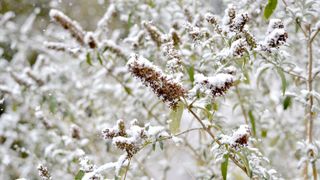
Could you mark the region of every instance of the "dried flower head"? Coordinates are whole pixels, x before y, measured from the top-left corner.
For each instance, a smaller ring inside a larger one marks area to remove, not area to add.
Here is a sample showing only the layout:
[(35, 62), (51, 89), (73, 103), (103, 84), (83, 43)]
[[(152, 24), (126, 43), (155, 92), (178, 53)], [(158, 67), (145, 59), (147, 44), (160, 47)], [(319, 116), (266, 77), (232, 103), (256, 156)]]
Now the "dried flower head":
[(39, 164), (37, 168), (38, 170), (39, 176), (40, 176), (42, 180), (50, 180), (52, 179), (47, 167), (43, 166), (45, 165), (40, 164), (40, 166)]
[(153, 140), (150, 138), (156, 138), (165, 136), (169, 135), (165, 132), (163, 127), (157, 126), (154, 127), (150, 126), (145, 127), (141, 127), (137, 125), (136, 120), (133, 120), (130, 124), (130, 126), (127, 130), (126, 128), (123, 120), (118, 120), (116, 127), (104, 129), (102, 133), (102, 134), (105, 139), (110, 139), (116, 147), (124, 151), (126, 151), (127, 155), (127, 157), (131, 157), (138, 152), (148, 139)]
[(247, 48), (247, 44), (245, 39), (239, 39), (235, 41), (234, 41), (231, 46), (230, 48), (230, 52), (233, 56), (237, 57), (241, 57), (242, 56), (247, 52), (248, 52)]
[(163, 34), (159, 31), (157, 27), (153, 25), (149, 22), (142, 22), (142, 24), (145, 28), (149, 34), (151, 38), (156, 44), (159, 48), (163, 42)]
[(164, 102), (168, 103), (171, 108), (175, 108), (177, 104), (180, 99), (180, 97), (184, 96), (185, 92), (185, 91), (181, 84), (177, 82), (173, 79), (166, 75), (157, 67), (151, 63), (151, 62), (144, 58), (135, 54), (131, 56), (127, 64), (130, 72), (136, 77), (142, 81), (145, 86), (150, 87), (157, 96), (161, 98)]
[(91, 48), (93, 49), (97, 47), (98, 45), (96, 44), (98, 44), (96, 39), (95, 38), (93, 33), (91, 32), (87, 32), (84, 39), (86, 44), (87, 45)]
[(223, 144), (227, 144), (236, 149), (241, 147), (249, 145), (248, 144), (249, 139), (251, 135), (250, 127), (249, 129), (248, 125), (242, 125), (236, 130), (235, 130), (231, 136), (223, 135), (221, 137), (221, 141)]
[(204, 75), (200, 74), (195, 75), (195, 82), (198, 87), (199, 85), (201, 89), (202, 87), (205, 91), (209, 91), (213, 98), (215, 97), (224, 95), (229, 88), (233, 85), (234, 80), (234, 76), (230, 74), (220, 73), (212, 77), (205, 77)]
[(73, 124), (71, 127), (71, 137), (75, 139), (79, 139), (78, 140), (81, 138), (80, 135), (80, 128), (76, 125)]
[(50, 10), (49, 14), (52, 19), (57, 22), (65, 29), (69, 31), (73, 38), (74, 37), (82, 46), (84, 43), (84, 38), (85, 34), (82, 28), (79, 24), (79, 23), (71, 19), (59, 10), (51, 9), (53, 10)]
[(113, 53), (119, 57), (126, 60), (128, 56), (126, 52), (123, 51), (121, 47), (116, 44), (112, 41), (108, 40), (104, 41), (103, 41), (101, 46), (103, 50), (103, 52), (107, 50)]
[(235, 31), (242, 32), (246, 23), (249, 21), (249, 17), (247, 13), (241, 13), (243, 14), (236, 15), (236, 16), (233, 22), (230, 26), (230, 30)]
[(280, 46), (281, 45), (285, 44), (286, 40), (287, 40), (288, 36), (287, 32), (283, 29), (276, 29), (274, 30), (270, 33), (271, 34), (267, 36), (265, 40), (267, 46), (270, 47), (275, 48)]

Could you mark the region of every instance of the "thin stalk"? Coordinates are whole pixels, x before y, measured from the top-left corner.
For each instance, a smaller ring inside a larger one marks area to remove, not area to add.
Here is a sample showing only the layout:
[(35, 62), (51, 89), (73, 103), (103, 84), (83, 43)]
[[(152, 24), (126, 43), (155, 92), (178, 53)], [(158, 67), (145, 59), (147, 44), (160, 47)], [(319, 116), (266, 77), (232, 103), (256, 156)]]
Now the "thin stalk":
[(127, 173), (130, 165), (131, 159), (130, 157), (128, 160), (128, 164), (126, 169), (125, 172), (123, 180), (126, 180)]
[[(312, 144), (313, 142), (313, 129), (314, 119), (313, 106), (314, 100), (312, 92), (313, 90), (313, 52), (312, 43), (315, 37), (318, 33), (320, 31), (318, 31), (313, 35), (312, 36), (310, 32), (307, 46), (308, 56), (308, 78), (307, 82), (308, 94), (309, 98), (308, 99), (308, 105), (306, 113), (307, 123), (306, 129), (307, 133), (306, 142)], [(319, 179), (317, 177), (316, 160), (310, 163), (312, 163), (312, 171), (313, 179), (315, 180)], [(304, 178), (307, 179), (308, 177), (308, 163), (310, 162), (306, 162), (305, 165), (303, 173), (304, 173)], [(312, 150), (309, 152), (311, 157), (314, 157), (314, 153)]]
[[(201, 125), (205, 131), (206, 131), (208, 135), (212, 137), (213, 140), (219, 145), (223, 145), (215, 136), (211, 131), (209, 127), (206, 126), (194, 111), (193, 111), (191, 106), (188, 106), (188, 110)], [(248, 171), (245, 166), (242, 165), (234, 156), (230, 156), (230, 159), (240, 168), (248, 175)], [(231, 149), (229, 150), (233, 153), (235, 152)]]
[(243, 100), (242, 100), (238, 86), (236, 84), (235, 88), (236, 86), (236, 91), (237, 97), (239, 101), (242, 113), (244, 117), (245, 121), (245, 122), (248, 126), (248, 117), (243, 104)]

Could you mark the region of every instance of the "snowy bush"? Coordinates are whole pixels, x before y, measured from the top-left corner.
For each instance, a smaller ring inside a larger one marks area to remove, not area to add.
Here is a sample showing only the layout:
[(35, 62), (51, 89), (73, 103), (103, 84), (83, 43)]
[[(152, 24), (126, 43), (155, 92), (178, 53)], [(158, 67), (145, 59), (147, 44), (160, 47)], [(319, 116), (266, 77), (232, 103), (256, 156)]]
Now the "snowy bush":
[(0, 3), (0, 179), (202, 179), (316, 179), (319, 171), (320, 128), (320, 60), (320, 2), (316, 0), (273, 0), (263, 1), (243, 0), (235, 2), (228, 0), (209, 1), (135, 0), (94, 1), (76, 0), (65, 1), (53, 0), (44, 2), (39, 0), (15, 2), (5, 0)]

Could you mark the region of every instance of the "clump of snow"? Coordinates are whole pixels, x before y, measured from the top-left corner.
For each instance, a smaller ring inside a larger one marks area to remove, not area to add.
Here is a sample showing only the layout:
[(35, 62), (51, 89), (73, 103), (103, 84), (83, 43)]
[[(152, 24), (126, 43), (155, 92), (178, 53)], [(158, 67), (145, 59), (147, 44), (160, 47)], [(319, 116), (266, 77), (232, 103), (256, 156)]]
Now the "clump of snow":
[(207, 94), (209, 94), (213, 97), (224, 95), (227, 90), (231, 87), (235, 79), (233, 75), (224, 73), (219, 73), (214, 76), (210, 77), (207, 77), (202, 74), (196, 74), (195, 77), (195, 82), (196, 86), (193, 88), (198, 89), (199, 89)]
[(224, 144), (227, 144), (235, 148), (243, 147), (248, 145), (248, 141), (251, 134), (251, 133), (250, 129), (248, 125), (240, 125), (240, 127), (236, 130), (235, 130), (231, 136), (225, 135), (221, 135), (221, 139), (220, 142)]

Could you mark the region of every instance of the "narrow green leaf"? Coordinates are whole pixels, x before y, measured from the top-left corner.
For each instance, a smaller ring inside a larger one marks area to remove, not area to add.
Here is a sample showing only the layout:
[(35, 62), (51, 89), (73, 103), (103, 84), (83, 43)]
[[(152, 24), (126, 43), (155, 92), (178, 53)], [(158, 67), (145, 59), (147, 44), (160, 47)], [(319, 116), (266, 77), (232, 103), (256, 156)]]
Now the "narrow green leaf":
[(152, 146), (153, 151), (157, 150), (156, 149), (156, 143), (153, 143)]
[(256, 129), (255, 122), (255, 118), (251, 109), (248, 113), (251, 125), (253, 133), (253, 136), (256, 136)]
[(194, 66), (192, 66), (188, 68), (188, 72), (189, 78), (192, 84), (194, 81)]
[(163, 150), (164, 144), (162, 141), (159, 141), (159, 145), (161, 150)]
[(183, 103), (179, 102), (176, 108), (176, 109), (171, 110), (170, 117), (171, 121), (169, 125), (170, 130), (172, 134), (179, 132), (181, 119), (183, 113), (184, 107)]
[(282, 85), (282, 94), (285, 95), (287, 84), (285, 76), (282, 70), (278, 68), (277, 67), (277, 71), (281, 79)]
[(257, 79), (256, 82), (257, 87), (259, 87), (259, 83), (264, 72), (265, 73), (269, 68), (270, 67), (266, 67), (261, 70), (259, 72), (256, 79)]
[(100, 64), (101, 65), (103, 65), (103, 62), (102, 57), (101, 57), (99, 52), (97, 52), (97, 57)]
[(291, 107), (292, 101), (292, 100), (290, 96), (288, 96), (284, 99), (283, 104), (283, 109), (286, 110), (290, 105)]
[(245, 77), (244, 83), (249, 84), (250, 84), (250, 77), (248, 72), (247, 69), (243, 69), (243, 73)]
[(266, 138), (267, 136), (267, 130), (263, 129), (265, 130), (261, 130), (261, 137)]
[(225, 154), (223, 157), (224, 160), (221, 164), (221, 172), (223, 179), (224, 180), (228, 179), (227, 178), (227, 172), (228, 164), (229, 154)]
[(132, 89), (126, 86), (124, 86), (124, 88), (127, 94), (131, 95), (132, 93)]
[(277, 2), (278, 4), (277, 0), (268, 0), (268, 4), (266, 6), (264, 10), (264, 15), (265, 19), (269, 19), (269, 18), (273, 13), (277, 6)]
[(219, 104), (216, 102), (214, 102), (213, 105), (213, 109), (214, 111), (218, 111), (219, 107)]
[(75, 180), (81, 180), (85, 174), (86, 173), (82, 170), (79, 170), (75, 177)]
[(86, 60), (87, 64), (91, 65), (92, 67), (92, 62), (91, 58), (90, 53), (87, 53), (86, 56)]
[(52, 95), (50, 95), (49, 98), (49, 109), (51, 113), (55, 113), (57, 109), (58, 103), (57, 104), (57, 99)]
[(132, 26), (133, 25), (132, 20), (132, 14), (134, 13), (130, 12), (128, 16), (128, 22), (127, 20), (128, 28), (129, 30)]

